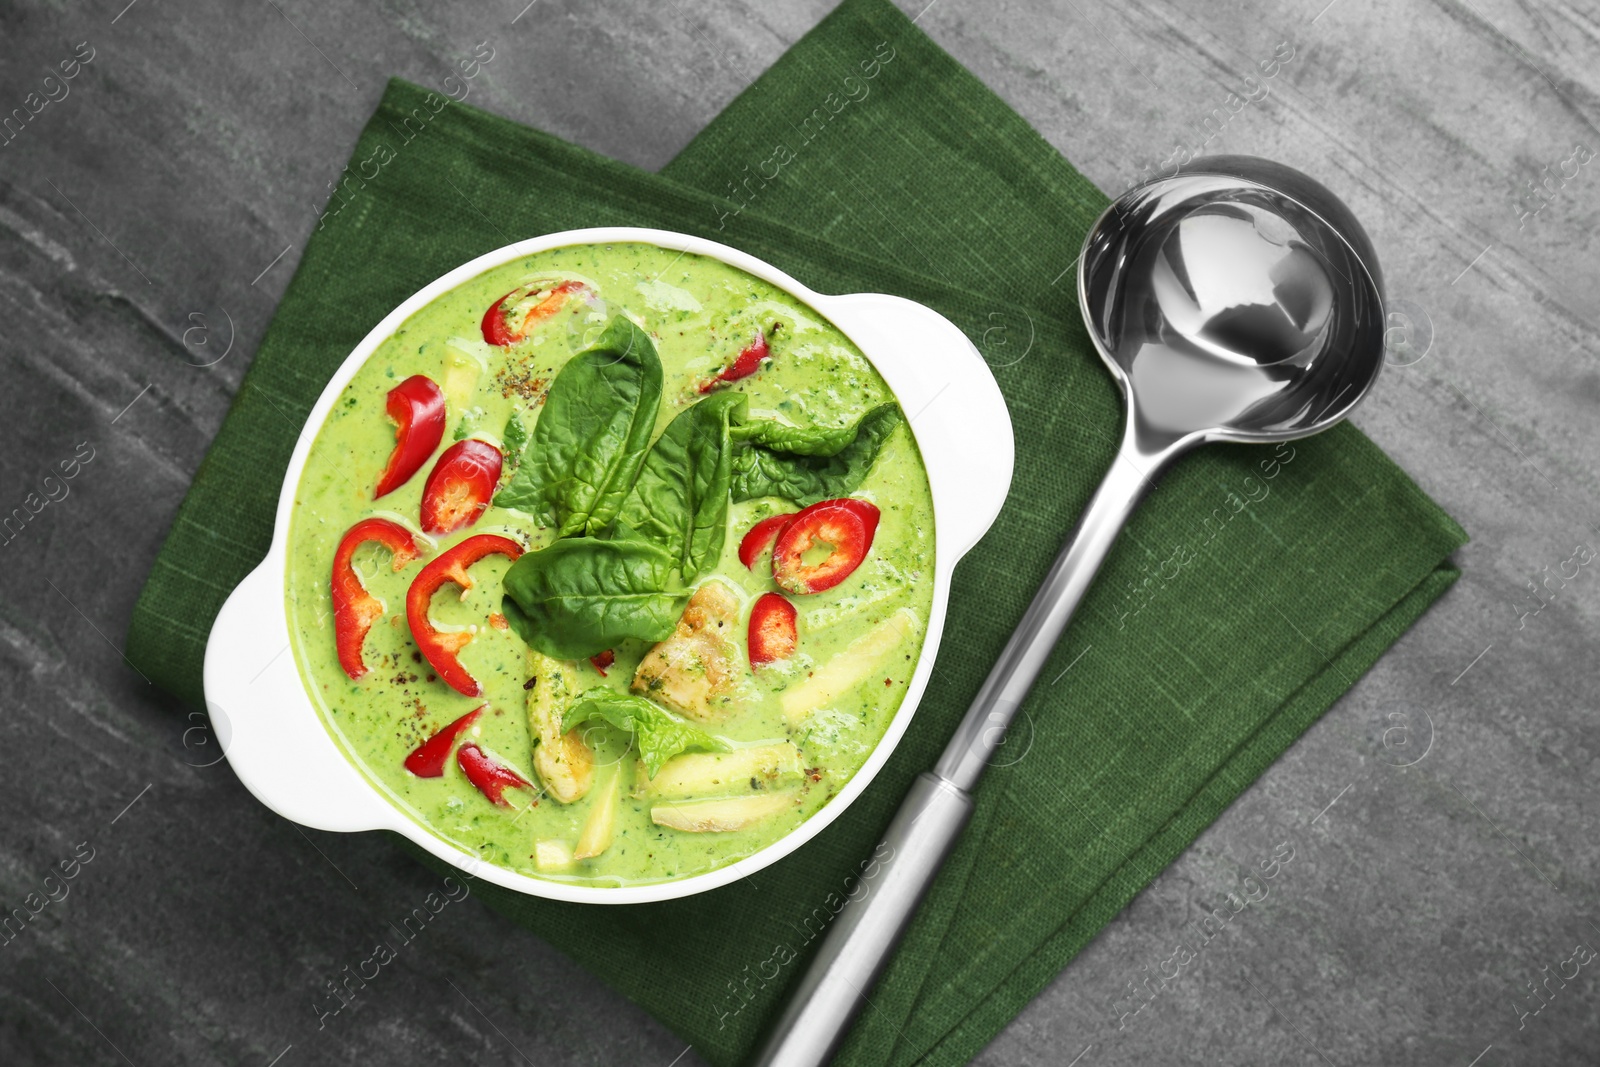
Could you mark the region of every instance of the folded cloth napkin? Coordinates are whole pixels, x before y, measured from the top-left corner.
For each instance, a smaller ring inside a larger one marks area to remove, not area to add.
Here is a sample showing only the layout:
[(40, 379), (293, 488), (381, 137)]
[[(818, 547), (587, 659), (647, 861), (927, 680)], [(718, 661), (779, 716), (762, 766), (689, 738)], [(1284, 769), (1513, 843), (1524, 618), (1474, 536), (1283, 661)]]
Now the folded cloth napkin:
[[(820, 291), (887, 291), (929, 304), (959, 324), (991, 363), (1014, 418), (1017, 461), (1009, 502), (993, 529), (956, 572), (942, 654), (912, 728), (871, 790), (815, 841), (757, 876), (691, 899), (623, 908), (582, 907), (480, 887), (489, 904), (560, 948), (659, 1017), (716, 1065), (747, 1055), (859, 874), (912, 777), (934, 761), (1114, 453), (1120, 425), (1119, 399), (1086, 338), (1074, 300), (1074, 255), (1106, 198), (1006, 106), (884, 0), (845, 0), (656, 176), (399, 81), (393, 82), (358, 143), (343, 187), (312, 240), (232, 407), (179, 512), (134, 614), (127, 653), (145, 675), (197, 703), (206, 632), (224, 597), (266, 552), (280, 479), (305, 416), (334, 369), (373, 324), (412, 292), (457, 264), (516, 239), (579, 226), (635, 224), (703, 234), (765, 258)], [(976, 817), (839, 1058), (845, 1064), (964, 1063), (1112, 917), (1353, 682), (1458, 575), (1447, 559), (1466, 535), (1358, 430), (1346, 425), (1294, 445), (1208, 448), (1183, 459), (1132, 520), (979, 791)]]

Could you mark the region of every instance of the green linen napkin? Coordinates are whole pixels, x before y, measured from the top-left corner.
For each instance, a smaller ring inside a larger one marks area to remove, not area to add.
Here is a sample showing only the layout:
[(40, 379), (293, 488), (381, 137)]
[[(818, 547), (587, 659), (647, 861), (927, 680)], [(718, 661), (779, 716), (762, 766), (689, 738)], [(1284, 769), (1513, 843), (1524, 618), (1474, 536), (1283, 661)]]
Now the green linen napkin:
[[(197, 703), (205, 633), (228, 590), (265, 555), (281, 473), (309, 408), (341, 359), (390, 308), (450, 267), (514, 239), (579, 226), (633, 224), (704, 234), (761, 256), (821, 291), (888, 291), (927, 303), (957, 322), (991, 362), (1015, 421), (1017, 464), (1008, 505), (991, 532), (957, 570), (941, 657), (913, 726), (879, 778), (848, 813), (799, 852), (750, 879), (686, 900), (618, 909), (533, 900), (483, 884), (478, 894), (654, 1013), (716, 1065), (744, 1057), (798, 975), (819, 930), (848, 894), (912, 777), (933, 762), (1115, 451), (1120, 415), (1116, 393), (1089, 346), (1073, 300), (1073, 258), (1087, 226), (1108, 201), (1023, 121), (884, 0), (846, 0), (733, 104), (657, 177), (402, 82), (393, 82), (356, 146), (341, 205), (313, 240), (167, 539), (134, 614), (127, 655), (151, 679)], [(1458, 576), (1447, 557), (1466, 535), (1365, 437), (1348, 425), (1291, 446), (1208, 448), (1183, 460), (1134, 517), (980, 790), (976, 818), (839, 1058), (847, 1064), (964, 1063), (1370, 665)]]

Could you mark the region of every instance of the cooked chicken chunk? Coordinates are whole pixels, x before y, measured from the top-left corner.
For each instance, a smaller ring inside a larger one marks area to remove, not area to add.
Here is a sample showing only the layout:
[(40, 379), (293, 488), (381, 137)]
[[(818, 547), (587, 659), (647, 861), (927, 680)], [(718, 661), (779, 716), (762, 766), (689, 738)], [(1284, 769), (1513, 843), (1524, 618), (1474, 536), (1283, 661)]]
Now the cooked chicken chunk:
[(723, 583), (711, 580), (700, 587), (691, 597), (673, 635), (653, 647), (642, 659), (632, 682), (632, 690), (650, 696), (689, 717), (704, 722), (717, 721), (726, 714), (729, 695), (738, 677), (738, 651), (734, 638), (742, 606), (735, 594)]
[(592, 785), (594, 773), (594, 755), (577, 728), (562, 734), (561, 719), (577, 695), (574, 685), (577, 666), (569, 661), (559, 661), (529, 649), (527, 665), (531, 679), (527, 702), (530, 732), (535, 740), (533, 765), (549, 794), (562, 803), (570, 804), (585, 797)]

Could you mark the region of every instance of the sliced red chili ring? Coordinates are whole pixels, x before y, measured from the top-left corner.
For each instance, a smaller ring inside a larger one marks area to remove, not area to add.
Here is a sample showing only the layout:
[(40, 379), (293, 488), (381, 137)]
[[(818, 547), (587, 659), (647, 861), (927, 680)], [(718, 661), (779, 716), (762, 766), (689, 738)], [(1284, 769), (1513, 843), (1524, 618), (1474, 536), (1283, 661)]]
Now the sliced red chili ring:
[(760, 556), (795, 517), (795, 513), (786, 513), (767, 518), (755, 524), (746, 534), (739, 544), (738, 556), (742, 564), (751, 569)]
[(793, 604), (777, 593), (765, 593), (758, 599), (752, 609), (748, 627), (747, 653), (752, 667), (792, 657), (797, 647), (797, 612)]
[(431, 534), (446, 534), (473, 524), (488, 506), (501, 475), (503, 457), (499, 449), (484, 441), (468, 438), (454, 444), (441, 455), (425, 483), (420, 514), (423, 530)]
[(700, 394), (708, 393), (722, 385), (742, 379), (755, 373), (770, 354), (769, 346), (766, 335), (762, 330), (757, 329), (752, 342), (739, 352), (735, 359), (725, 367), (714, 377), (702, 383), (699, 387)]
[(453, 582), (465, 592), (474, 585), (467, 568), (485, 557), (497, 553), (515, 561), (524, 551), (516, 542), (500, 535), (482, 534), (465, 539), (424, 565), (407, 592), (407, 618), (412, 635), (420, 650), (443, 681), (459, 692), (472, 697), (482, 696), (482, 686), (458, 660), (459, 653), (473, 638), (468, 631), (440, 632), (435, 628), (429, 613), (433, 594), (444, 585)]
[(869, 549), (881, 517), (881, 512), (876, 506), (868, 501), (855, 498), (840, 498), (835, 500), (822, 502), (814, 506), (820, 508), (825, 504), (831, 504), (854, 512), (864, 522)]
[(589, 659), (591, 664), (602, 677), (606, 677), (608, 668), (612, 666), (615, 661), (615, 652), (611, 649), (607, 649)]
[(441, 728), (409, 755), (404, 762), (405, 769), (417, 777), (433, 778), (442, 776), (452, 748), (459, 736), (475, 722), (488, 705), (485, 704), (461, 716), (451, 723)]
[(532, 784), (518, 772), (488, 755), (476, 743), (468, 743), (457, 749), (457, 761), (468, 780), (496, 805), (507, 807), (511, 806), (504, 796), (506, 790), (512, 788), (533, 788)]
[(422, 547), (409, 529), (389, 519), (369, 518), (356, 523), (346, 532), (335, 552), (330, 583), (333, 606), (336, 647), (340, 664), (350, 678), (359, 679), (368, 672), (362, 654), (364, 642), (372, 626), (384, 613), (383, 603), (366, 590), (353, 566), (353, 554), (364, 543), (375, 541), (391, 551), (393, 570), (399, 571), (421, 553)]
[[(811, 594), (834, 587), (847, 578), (863, 561), (872, 545), (880, 514), (875, 506), (865, 501), (853, 499), (838, 499), (820, 502), (802, 510), (778, 536), (772, 550), (772, 574), (779, 587), (794, 594)], [(830, 554), (818, 561), (808, 564), (803, 556), (820, 543), (831, 546)]]
[(411, 478), (438, 446), (443, 437), (446, 415), (446, 403), (444, 395), (438, 385), (425, 375), (410, 376), (388, 392), (386, 406), (387, 414), (396, 424), (396, 445), (375, 489), (374, 499), (380, 498), (400, 487)]
[(534, 282), (509, 292), (486, 311), (481, 323), (482, 336), (490, 345), (507, 346), (524, 339), (536, 323), (552, 316), (562, 308), (571, 294), (588, 288), (583, 282), (567, 280), (552, 285), (549, 281)]

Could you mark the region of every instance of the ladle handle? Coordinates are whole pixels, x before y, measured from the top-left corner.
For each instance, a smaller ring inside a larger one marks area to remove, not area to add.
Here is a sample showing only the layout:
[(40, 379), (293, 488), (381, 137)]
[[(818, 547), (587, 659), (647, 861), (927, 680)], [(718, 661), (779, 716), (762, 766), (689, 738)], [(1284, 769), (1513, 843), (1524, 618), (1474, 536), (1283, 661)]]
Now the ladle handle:
[(994, 751), (1003, 744), (1009, 724), (1039, 675), (1135, 507), (1170, 457), (1164, 454), (1146, 455), (1134, 449), (1130, 433), (1051, 567), (937, 763), (935, 773), (963, 790), (973, 791)]
[(1135, 506), (1175, 450), (1148, 453), (1140, 449), (1131, 427), (1124, 444), (935, 767), (917, 778), (873, 856), (863, 863), (859, 880), (834, 920), (751, 1067), (819, 1067), (838, 1047), (971, 815), (973, 791), (990, 757), (1003, 742), (1010, 720), (1030, 689)]

